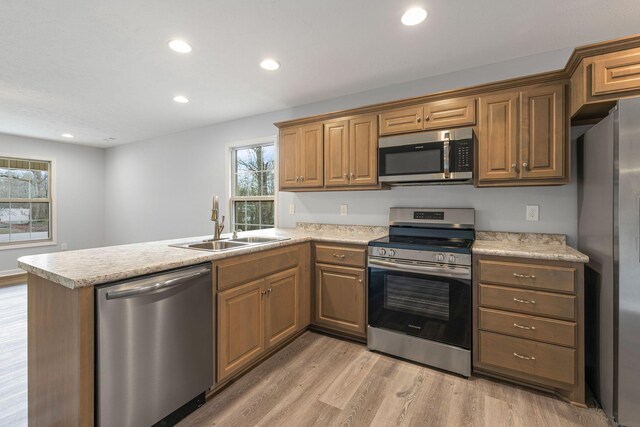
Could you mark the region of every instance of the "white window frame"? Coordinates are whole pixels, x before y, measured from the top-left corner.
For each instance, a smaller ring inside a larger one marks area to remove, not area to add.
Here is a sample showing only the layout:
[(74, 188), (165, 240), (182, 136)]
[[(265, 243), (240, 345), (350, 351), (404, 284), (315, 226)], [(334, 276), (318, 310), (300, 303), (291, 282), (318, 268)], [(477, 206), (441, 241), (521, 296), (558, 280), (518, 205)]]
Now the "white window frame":
[(32, 240), (16, 241), (4, 244), (0, 244), (0, 251), (16, 249), (40, 247), (57, 245), (57, 217), (56, 164), (56, 158), (36, 156), (27, 154), (5, 153), (0, 153), (0, 158), (5, 158), (46, 162), (50, 163), (49, 177), (50, 211), (50, 239), (33, 241)]
[[(277, 135), (263, 137), (233, 142), (225, 144), (225, 177), (226, 183), (225, 187), (226, 199), (228, 202), (227, 230), (233, 231), (231, 227), (233, 223), (234, 205), (235, 201), (274, 201), (274, 228), (278, 228), (278, 172), (279, 162), (278, 155), (279, 151), (278, 146), (278, 139)], [(234, 154), (235, 150), (247, 147), (262, 145), (274, 145), (274, 196), (259, 196), (235, 197), (235, 180), (233, 179), (235, 158)]]

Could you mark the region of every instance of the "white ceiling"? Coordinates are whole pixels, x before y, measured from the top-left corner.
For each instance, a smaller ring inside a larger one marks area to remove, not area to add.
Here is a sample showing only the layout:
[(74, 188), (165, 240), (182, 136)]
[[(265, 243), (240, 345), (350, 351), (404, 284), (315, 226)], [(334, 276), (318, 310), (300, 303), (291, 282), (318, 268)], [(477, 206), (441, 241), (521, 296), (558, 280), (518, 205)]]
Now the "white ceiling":
[[(0, 132), (71, 142), (59, 136), (66, 131), (77, 136), (72, 142), (98, 146), (110, 146), (335, 97), (351, 93), (529, 55), (634, 34), (640, 27), (640, 1), (636, 0), (312, 0), (63, 0), (47, 1), (3, 0), (0, 9)], [(399, 18), (406, 9), (419, 4), (430, 12), (426, 22), (414, 27), (402, 26)], [(182, 38), (193, 44), (192, 54), (178, 55), (166, 47), (171, 38)], [(264, 57), (274, 57), (283, 64), (278, 72), (267, 72), (257, 66)], [(178, 105), (171, 99), (177, 94), (187, 95), (191, 103)]]

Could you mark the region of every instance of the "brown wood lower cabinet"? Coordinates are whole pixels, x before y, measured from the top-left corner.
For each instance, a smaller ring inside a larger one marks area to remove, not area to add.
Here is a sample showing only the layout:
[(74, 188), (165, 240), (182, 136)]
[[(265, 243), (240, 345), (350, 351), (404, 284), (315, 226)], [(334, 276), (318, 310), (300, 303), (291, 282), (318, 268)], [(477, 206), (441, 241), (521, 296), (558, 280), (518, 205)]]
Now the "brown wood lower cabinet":
[[(302, 244), (260, 253), (230, 258), (217, 263), (217, 383), (223, 382), (232, 377), (309, 325), (310, 289), (310, 279), (309, 275), (310, 251), (309, 244)], [(274, 261), (260, 269), (250, 267), (265, 258)], [(242, 276), (244, 280), (241, 284), (236, 280), (236, 276)], [(235, 284), (229, 288), (229, 283)]]
[(479, 255), (474, 255), (473, 304), (473, 361), (474, 371), (549, 390), (577, 405), (585, 406), (584, 323), (584, 303), (583, 264), (577, 263)]
[(320, 264), (316, 264), (316, 303), (315, 324), (329, 328), (361, 336), (365, 336), (365, 314), (364, 269), (358, 268)]
[(313, 324), (325, 330), (364, 338), (366, 333), (366, 247), (334, 244), (318, 244), (314, 245), (315, 270)]

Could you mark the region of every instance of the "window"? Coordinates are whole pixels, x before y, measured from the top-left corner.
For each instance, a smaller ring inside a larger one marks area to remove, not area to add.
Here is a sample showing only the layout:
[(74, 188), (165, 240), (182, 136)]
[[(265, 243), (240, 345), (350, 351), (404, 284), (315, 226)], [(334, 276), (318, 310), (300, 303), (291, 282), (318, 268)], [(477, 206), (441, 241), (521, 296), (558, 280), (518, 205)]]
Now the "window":
[(51, 222), (52, 208), (50, 173), (51, 169), (51, 162), (35, 160), (0, 157), (0, 246), (5, 245), (52, 240)]
[(275, 223), (275, 147), (274, 142), (234, 148), (231, 149), (231, 182), (232, 230), (244, 231), (273, 228)]

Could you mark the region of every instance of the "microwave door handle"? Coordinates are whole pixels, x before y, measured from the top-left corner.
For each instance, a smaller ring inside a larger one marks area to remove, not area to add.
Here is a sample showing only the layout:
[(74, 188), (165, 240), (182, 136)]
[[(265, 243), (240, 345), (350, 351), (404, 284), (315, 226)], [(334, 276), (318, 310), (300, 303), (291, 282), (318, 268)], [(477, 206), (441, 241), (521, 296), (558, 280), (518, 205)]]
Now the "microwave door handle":
[(450, 144), (449, 139), (444, 138), (443, 151), (443, 160), (444, 174), (445, 178), (449, 178), (450, 176)]
[(450, 268), (442, 268), (433, 266), (429, 266), (406, 264), (402, 264), (386, 261), (375, 259), (369, 259), (369, 266), (376, 267), (380, 267), (389, 270), (401, 272), (410, 272), (424, 274), (432, 274), (445, 277), (458, 278), (470, 278), (470, 271), (466, 268), (462, 271), (456, 271)]

